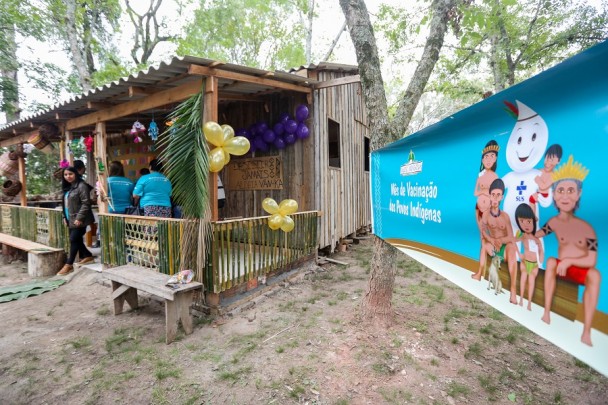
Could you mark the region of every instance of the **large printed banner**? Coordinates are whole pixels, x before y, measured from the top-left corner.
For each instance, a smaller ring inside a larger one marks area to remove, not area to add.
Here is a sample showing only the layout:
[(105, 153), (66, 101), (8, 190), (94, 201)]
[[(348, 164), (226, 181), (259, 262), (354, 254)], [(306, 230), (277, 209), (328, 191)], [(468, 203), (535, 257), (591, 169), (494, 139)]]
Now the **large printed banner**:
[(434, 125), (372, 153), (371, 186), (374, 233), (473, 294), (608, 376), (608, 252), (604, 247), (608, 240), (608, 41), (578, 55), (545, 72), (495, 95)]

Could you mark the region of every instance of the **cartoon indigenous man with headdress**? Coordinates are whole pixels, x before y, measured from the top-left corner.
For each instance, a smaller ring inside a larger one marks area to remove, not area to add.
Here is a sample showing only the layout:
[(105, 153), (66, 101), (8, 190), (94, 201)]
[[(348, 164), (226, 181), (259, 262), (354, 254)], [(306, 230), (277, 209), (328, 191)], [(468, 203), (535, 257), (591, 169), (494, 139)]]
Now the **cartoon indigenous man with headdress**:
[(601, 277), (600, 272), (595, 268), (597, 261), (598, 242), (595, 231), (590, 224), (574, 215), (575, 210), (579, 207), (583, 181), (590, 171), (574, 160), (572, 154), (567, 162), (555, 170), (552, 175), (553, 185), (553, 198), (558, 214), (550, 219), (535, 236), (540, 237), (555, 233), (558, 243), (558, 258), (549, 258), (545, 275), (545, 294), (544, 313), (542, 319), (545, 323), (550, 323), (550, 311), (555, 290), (557, 277), (585, 286), (583, 297), (583, 310), (584, 314), (583, 331), (580, 341), (592, 347), (591, 336), (591, 327), (598, 300)]

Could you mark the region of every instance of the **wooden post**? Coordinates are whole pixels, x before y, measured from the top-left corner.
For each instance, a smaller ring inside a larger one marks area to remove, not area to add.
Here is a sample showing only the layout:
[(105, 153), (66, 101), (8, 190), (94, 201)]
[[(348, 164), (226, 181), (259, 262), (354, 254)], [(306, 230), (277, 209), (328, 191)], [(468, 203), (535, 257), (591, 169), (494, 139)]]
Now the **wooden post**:
[(65, 146), (64, 144), (65, 149), (64, 152), (71, 167), (73, 164), (73, 160), (74, 160), (73, 156), (69, 151), (69, 146), (71, 143), (72, 139), (72, 135), (71, 131), (65, 131)]
[(99, 213), (108, 213), (108, 206), (107, 202), (102, 201), (101, 196), (102, 193), (107, 193), (107, 170), (108, 170), (106, 154), (106, 127), (105, 122), (98, 122), (96, 126), (96, 130), (94, 142), (94, 154), (93, 163), (97, 169), (100, 161), (105, 169), (103, 172), (96, 170), (97, 174), (96, 181), (99, 182), (101, 189), (98, 195), (98, 201)]
[(26, 176), (25, 164), (25, 160), (23, 156), (23, 145), (21, 144), (17, 146), (17, 151), (19, 155), (18, 160), (18, 170), (19, 180), (22, 185), (22, 189), (20, 193), (20, 202), (21, 206), (26, 207), (27, 205), (27, 194), (26, 189), (27, 185)]
[[(214, 76), (210, 76), (205, 79), (203, 114), (202, 120), (203, 124), (209, 121), (213, 121), (217, 122), (218, 118), (218, 79)], [(210, 173), (209, 178), (209, 196), (211, 207), (211, 217), (212, 221), (217, 221), (219, 216), (218, 212), (217, 197), (218, 199), (217, 186), (217, 173)], [(210, 145), (210, 149), (214, 148)]]

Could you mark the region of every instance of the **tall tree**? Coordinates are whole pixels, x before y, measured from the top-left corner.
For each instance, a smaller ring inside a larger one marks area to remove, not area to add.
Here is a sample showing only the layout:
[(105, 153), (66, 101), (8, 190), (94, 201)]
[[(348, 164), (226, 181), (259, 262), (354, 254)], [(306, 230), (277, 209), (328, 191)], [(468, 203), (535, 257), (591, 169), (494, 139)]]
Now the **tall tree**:
[[(413, 113), (436, 63), (446, 34), (449, 17), (454, 14), (454, 9), (460, 0), (433, 0), (430, 11), (432, 15), (427, 39), (423, 54), (407, 89), (402, 98), (393, 121), (389, 121), (387, 104), (376, 41), (368, 12), (364, 0), (340, 0), (340, 4), (346, 18), (357, 57), (364, 99), (368, 113), (368, 123), (371, 136), (370, 149), (375, 150), (404, 135)], [(396, 250), (391, 246), (379, 238), (375, 238), (371, 267), (371, 274), (369, 284), (361, 305), (361, 314), (364, 319), (390, 324), (393, 313), (391, 303), (395, 277), (394, 264)]]
[(249, 66), (270, 69), (301, 65), (305, 62), (304, 38), (306, 34), (302, 25), (297, 23), (297, 18), (293, 16), (301, 12), (305, 14), (307, 10), (307, 1), (277, 0), (213, 0), (209, 2), (201, 0), (201, 6), (195, 13), (194, 19), (185, 29), (186, 35), (178, 41), (178, 54), (204, 57)]
[(28, 3), (17, 0), (0, 0), (0, 48), (3, 52), (0, 52), (0, 111), (4, 112), (9, 122), (19, 118), (20, 111), (18, 73), (20, 67), (17, 55), (18, 46), (17, 35), (25, 37), (42, 38), (42, 21), (39, 10), (34, 6)]
[(120, 0), (47, 0), (47, 8), (50, 16), (55, 23), (55, 34), (64, 45), (65, 49), (70, 56), (83, 91), (89, 91), (93, 85), (93, 76), (97, 69), (97, 64), (111, 57), (113, 49), (110, 45), (112, 41), (112, 34), (118, 30), (118, 20), (121, 14)]
[(135, 29), (135, 40), (131, 50), (131, 56), (136, 65), (147, 65), (149, 60), (158, 44), (162, 42), (170, 41), (176, 38), (172, 35), (165, 35), (161, 34), (161, 28), (164, 28), (165, 24), (158, 16), (158, 11), (164, 0), (150, 0), (148, 9), (142, 13), (137, 13), (131, 5), (130, 1), (126, 0), (126, 4), (127, 12)]

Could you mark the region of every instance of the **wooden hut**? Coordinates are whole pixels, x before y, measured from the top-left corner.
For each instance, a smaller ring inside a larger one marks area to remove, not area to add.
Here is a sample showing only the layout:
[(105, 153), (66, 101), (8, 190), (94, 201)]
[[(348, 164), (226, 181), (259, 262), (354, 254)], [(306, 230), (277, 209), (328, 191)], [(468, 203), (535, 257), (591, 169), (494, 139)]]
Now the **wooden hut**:
[[(217, 227), (214, 243), (225, 235), (227, 246), (243, 242), (235, 234), (263, 223), (262, 200), (267, 197), (280, 201), (288, 197), (299, 202), (299, 212), (315, 212), (313, 239), (306, 235), (306, 258), (312, 254), (310, 247), (334, 249), (341, 240), (369, 225), (371, 221), (369, 198), (369, 145), (365, 113), (357, 67), (324, 63), (286, 72), (273, 72), (193, 57), (176, 57), (170, 61), (73, 98), (44, 112), (7, 124), (0, 128), (0, 146), (7, 147), (28, 142), (42, 124), (56, 123), (62, 134), (60, 148), (63, 156), (70, 158), (66, 146), (76, 136), (87, 133), (95, 137), (94, 151), (88, 155), (88, 178), (105, 181), (105, 173), (98, 173), (98, 167), (107, 167), (111, 160), (122, 160), (128, 176), (135, 177), (136, 169), (145, 165), (157, 152), (149, 139), (135, 145), (128, 132), (134, 121), (139, 120), (147, 126), (152, 119), (162, 128), (166, 116), (182, 101), (199, 92), (204, 91), (203, 122), (212, 121), (238, 128), (247, 128), (261, 121), (273, 126), (285, 113), (293, 116), (297, 106), (306, 105), (310, 111), (306, 122), (310, 136), (284, 148), (259, 151), (235, 159), (219, 174), (225, 187), (227, 203), (220, 213), (213, 204), (213, 218)], [(206, 266), (223, 273), (219, 281), (206, 279), (208, 292), (219, 294), (253, 279), (262, 273), (248, 274), (229, 268), (228, 250), (215, 263), (197, 264), (201, 268)], [(273, 269), (289, 267), (302, 258), (293, 248), (274, 257), (277, 249), (262, 249), (252, 263), (272, 262)], [(157, 251), (161, 258), (146, 265), (170, 273), (179, 267), (174, 256)], [(100, 200), (99, 209), (105, 229), (104, 243), (134, 243), (109, 239), (108, 233), (117, 219), (105, 214), (108, 208)], [(115, 249), (106, 250), (103, 261), (107, 266), (125, 263), (127, 257), (118, 257)], [(271, 241), (265, 235), (257, 235), (249, 243), (266, 240), (263, 244), (287, 247), (289, 239)], [(167, 236), (172, 228), (179, 234), (179, 224), (169, 223)], [(213, 201), (217, 198), (214, 186), (210, 193)], [(1, 230), (18, 228), (13, 224), (4, 226)], [(175, 240), (171, 249), (179, 249), (179, 240)], [(140, 252), (143, 246), (139, 243), (132, 249)], [(211, 184), (215, 184), (218, 175), (211, 175)], [(25, 189), (27, 179), (25, 174), (21, 179)], [(58, 235), (56, 244), (66, 243)], [(255, 226), (242, 221), (255, 221)], [(293, 235), (294, 241), (302, 236)], [(250, 246), (249, 254), (256, 249)]]

